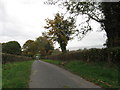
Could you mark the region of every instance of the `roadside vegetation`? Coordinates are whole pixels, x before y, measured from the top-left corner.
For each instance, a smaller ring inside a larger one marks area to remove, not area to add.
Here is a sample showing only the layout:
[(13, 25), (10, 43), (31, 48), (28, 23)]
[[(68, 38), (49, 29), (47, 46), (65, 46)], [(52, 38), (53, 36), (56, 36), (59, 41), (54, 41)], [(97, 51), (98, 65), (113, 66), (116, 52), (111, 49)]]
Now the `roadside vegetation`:
[(2, 64), (0, 64), (0, 90), (2, 87)]
[(28, 88), (29, 79), (31, 71), (31, 65), (33, 61), (25, 61), (21, 62), (16, 62), (5, 64), (2, 65), (2, 88)]
[(100, 63), (89, 63), (81, 61), (74, 61), (76, 60), (70, 61), (66, 61), (68, 62), (57, 60), (43, 60), (43, 61), (54, 64), (61, 66), (66, 69), (80, 76), (89, 81), (93, 82), (98, 85), (104, 88), (118, 88), (118, 87), (120, 88), (118, 84), (119, 80), (118, 82), (118, 69), (115, 67), (106, 66), (104, 63), (98, 64)]

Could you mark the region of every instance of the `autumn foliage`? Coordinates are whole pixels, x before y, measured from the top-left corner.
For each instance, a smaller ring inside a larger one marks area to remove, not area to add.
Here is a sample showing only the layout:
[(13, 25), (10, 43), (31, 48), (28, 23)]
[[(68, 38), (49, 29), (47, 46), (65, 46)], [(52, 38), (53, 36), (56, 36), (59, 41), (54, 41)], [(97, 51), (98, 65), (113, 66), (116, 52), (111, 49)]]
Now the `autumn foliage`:
[(74, 32), (75, 34), (75, 28), (76, 28), (75, 24), (75, 20), (74, 19), (70, 17), (66, 19), (65, 19), (63, 15), (61, 15), (58, 13), (57, 13), (54, 18), (55, 19), (46, 19), (46, 22), (47, 24), (44, 28), (48, 30), (43, 34), (45, 35), (50, 39), (53, 41), (58, 42), (58, 44), (59, 44), (62, 51), (62, 52), (66, 52), (66, 47), (68, 43), (68, 41), (72, 39), (73, 37)]

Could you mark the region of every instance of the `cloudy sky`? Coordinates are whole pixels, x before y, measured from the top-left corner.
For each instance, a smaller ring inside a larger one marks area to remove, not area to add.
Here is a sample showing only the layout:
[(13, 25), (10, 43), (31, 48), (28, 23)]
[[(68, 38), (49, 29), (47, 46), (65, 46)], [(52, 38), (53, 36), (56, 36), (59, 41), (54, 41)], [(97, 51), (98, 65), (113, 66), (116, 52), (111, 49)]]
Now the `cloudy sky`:
[[(46, 24), (45, 20), (46, 18), (50, 18), (52, 19), (57, 12), (63, 12), (64, 10), (56, 6), (46, 5), (44, 5), (43, 0), (0, 0), (0, 42), (4, 43), (2, 42), (14, 41), (14, 40), (19, 42), (21, 45), (22, 46), (27, 40), (32, 39), (30, 40), (34, 40), (38, 37), (41, 36), (41, 32), (45, 31), (45, 29), (43, 28)], [(76, 38), (69, 42), (67, 46), (67, 48), (71, 50), (75, 50), (80, 48), (93, 47), (102, 47), (102, 46), (105, 42), (106, 38), (105, 33), (104, 31), (100, 32), (96, 31), (99, 30), (99, 24), (95, 23), (97, 22), (93, 22), (91, 23), (94, 29), (93, 31), (88, 34), (85, 38), (80, 41)], [(55, 46), (56, 48), (60, 46), (56, 44)], [(79, 22), (79, 19), (78, 20)]]

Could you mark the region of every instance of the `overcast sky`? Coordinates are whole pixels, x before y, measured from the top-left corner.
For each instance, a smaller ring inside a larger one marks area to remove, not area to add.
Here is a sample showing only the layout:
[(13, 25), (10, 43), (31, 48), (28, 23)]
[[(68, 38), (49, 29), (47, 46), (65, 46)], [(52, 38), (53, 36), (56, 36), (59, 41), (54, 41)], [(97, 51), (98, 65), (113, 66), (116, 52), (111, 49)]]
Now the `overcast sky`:
[[(2, 42), (14, 41), (14, 40), (19, 42), (21, 45), (22, 46), (27, 40), (32, 39), (30, 40), (34, 40), (38, 37), (41, 36), (41, 32), (45, 31), (45, 29), (43, 28), (46, 24), (45, 19), (47, 18), (51, 18), (51, 20), (58, 11), (63, 12), (63, 9), (60, 8), (56, 6), (52, 5), (44, 5), (43, 0), (0, 0), (0, 42), (4, 43)], [(88, 34), (85, 38), (80, 41), (76, 38), (71, 41), (70, 40), (67, 46), (67, 49), (75, 50), (80, 48), (89, 47), (102, 47), (102, 46), (105, 42), (106, 38), (105, 33), (104, 31), (100, 32), (96, 31), (99, 30), (99, 24), (95, 23), (97, 22), (93, 22), (91, 23), (94, 29), (93, 31)], [(58, 45), (54, 46), (56, 47), (56, 48), (60, 46)], [(79, 22), (79, 19), (78, 20)]]

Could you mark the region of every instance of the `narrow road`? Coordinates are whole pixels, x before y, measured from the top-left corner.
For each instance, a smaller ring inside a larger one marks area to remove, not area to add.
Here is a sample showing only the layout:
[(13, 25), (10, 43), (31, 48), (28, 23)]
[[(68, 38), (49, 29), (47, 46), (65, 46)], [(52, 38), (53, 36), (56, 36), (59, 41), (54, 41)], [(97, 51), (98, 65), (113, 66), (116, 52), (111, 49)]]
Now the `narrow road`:
[(32, 66), (32, 70), (30, 78), (31, 79), (29, 84), (29, 88), (100, 88), (100, 87), (92, 83), (85, 80), (78, 76), (73, 74), (68, 71), (61, 68), (55, 65), (51, 64), (38, 60), (37, 60), (33, 62)]

